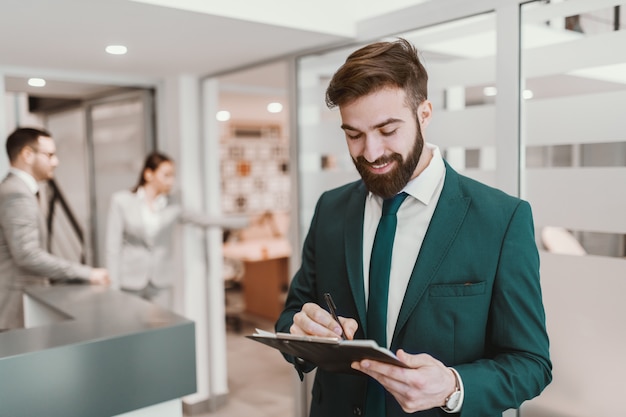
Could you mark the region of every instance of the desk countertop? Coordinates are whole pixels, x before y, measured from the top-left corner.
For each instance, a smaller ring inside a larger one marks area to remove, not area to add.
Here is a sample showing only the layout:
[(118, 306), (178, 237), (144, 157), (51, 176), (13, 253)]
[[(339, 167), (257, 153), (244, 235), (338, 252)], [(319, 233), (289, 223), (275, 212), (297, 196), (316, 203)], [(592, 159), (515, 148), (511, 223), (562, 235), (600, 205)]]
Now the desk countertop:
[(27, 296), (44, 309), (53, 312), (58, 321), (36, 327), (0, 332), (0, 394), (1, 414), (14, 417), (44, 415), (51, 417), (111, 416), (181, 397), (196, 391), (194, 326), (193, 322), (141, 299), (115, 290), (97, 286), (69, 285), (68, 286), (34, 287), (26, 289)]

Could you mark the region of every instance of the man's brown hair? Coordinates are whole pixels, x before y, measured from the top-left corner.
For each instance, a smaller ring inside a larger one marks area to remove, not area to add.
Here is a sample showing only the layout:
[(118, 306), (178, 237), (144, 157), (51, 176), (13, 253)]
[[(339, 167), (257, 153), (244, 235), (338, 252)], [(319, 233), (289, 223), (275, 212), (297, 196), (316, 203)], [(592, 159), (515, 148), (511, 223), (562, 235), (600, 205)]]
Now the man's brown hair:
[(50, 133), (43, 129), (31, 128), (18, 128), (8, 136), (6, 143), (6, 150), (10, 161), (14, 162), (25, 147), (28, 146), (37, 152), (38, 148), (38, 137), (51, 137)]
[(428, 74), (419, 59), (417, 50), (412, 44), (403, 38), (397, 40), (392, 42), (379, 42), (368, 45), (352, 53), (334, 75), (326, 91), (326, 103), (329, 108), (345, 105), (359, 98), (387, 87), (399, 87), (405, 91), (409, 105), (416, 115), (420, 103), (427, 99), (427, 88)]

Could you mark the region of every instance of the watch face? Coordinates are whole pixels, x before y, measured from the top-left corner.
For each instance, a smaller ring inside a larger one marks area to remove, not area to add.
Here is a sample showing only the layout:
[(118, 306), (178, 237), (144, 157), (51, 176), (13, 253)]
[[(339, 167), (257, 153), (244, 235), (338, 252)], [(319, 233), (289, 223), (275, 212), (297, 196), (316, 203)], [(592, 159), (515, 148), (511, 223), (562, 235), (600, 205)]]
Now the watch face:
[(460, 397), (461, 392), (459, 391), (455, 391), (449, 398), (446, 404), (446, 408), (447, 408), (451, 410), (455, 408), (458, 404)]

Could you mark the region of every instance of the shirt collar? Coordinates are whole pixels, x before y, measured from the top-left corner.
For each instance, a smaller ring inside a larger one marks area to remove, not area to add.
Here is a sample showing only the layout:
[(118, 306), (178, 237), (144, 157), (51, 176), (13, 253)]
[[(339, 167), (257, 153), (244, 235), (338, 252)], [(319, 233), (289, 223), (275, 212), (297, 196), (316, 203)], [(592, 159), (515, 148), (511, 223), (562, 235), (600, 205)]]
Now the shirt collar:
[[(155, 211), (161, 210), (165, 208), (167, 205), (167, 198), (165, 195), (161, 194), (162, 195), (157, 196), (153, 202), (152, 207)], [(137, 196), (140, 200), (145, 201), (146, 197), (146, 193), (144, 188), (143, 187), (139, 187), (136, 192)]]
[[(425, 143), (425, 149), (429, 149), (432, 157), (426, 168), (415, 178), (410, 181), (403, 190), (426, 205), (431, 202), (441, 182), (445, 175), (445, 165), (439, 149), (436, 145)], [(427, 157), (423, 151), (420, 159)]]
[[(432, 156), (430, 161), (424, 170), (415, 178), (409, 181), (402, 191), (403, 191), (415, 198), (427, 206), (435, 195), (439, 185), (445, 176), (445, 165), (439, 149), (437, 146), (425, 142), (423, 147), (431, 152), (422, 152), (420, 158), (420, 162), (430, 154)], [(367, 199), (376, 198), (374, 194), (369, 191)]]
[(39, 190), (39, 186), (37, 182), (33, 176), (28, 173), (24, 171), (14, 167), (10, 167), (9, 170), (10, 173), (16, 176), (25, 182), (29, 190), (35, 195)]

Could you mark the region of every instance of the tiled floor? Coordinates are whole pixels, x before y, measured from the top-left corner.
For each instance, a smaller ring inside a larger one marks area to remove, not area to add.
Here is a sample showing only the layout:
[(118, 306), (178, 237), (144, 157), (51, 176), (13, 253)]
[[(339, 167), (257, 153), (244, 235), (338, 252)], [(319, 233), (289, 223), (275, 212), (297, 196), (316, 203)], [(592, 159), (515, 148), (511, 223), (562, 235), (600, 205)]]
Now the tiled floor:
[(228, 363), (228, 378), (229, 394), (227, 403), (214, 412), (203, 414), (196, 414), (192, 417), (294, 417), (294, 397), (298, 382), (292, 366), (286, 362), (278, 351), (246, 338), (245, 335), (253, 333), (255, 326), (267, 330), (273, 330), (273, 323), (262, 319), (244, 316), (242, 329), (239, 333), (229, 330), (227, 335)]

